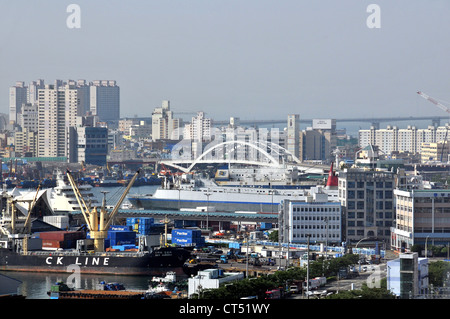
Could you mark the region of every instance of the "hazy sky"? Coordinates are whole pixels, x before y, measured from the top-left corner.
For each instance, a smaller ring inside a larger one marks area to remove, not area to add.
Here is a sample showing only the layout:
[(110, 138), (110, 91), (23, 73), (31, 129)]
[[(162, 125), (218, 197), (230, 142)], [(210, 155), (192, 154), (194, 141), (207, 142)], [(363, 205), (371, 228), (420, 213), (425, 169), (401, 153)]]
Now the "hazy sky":
[[(417, 95), (416, 91), (421, 90), (438, 99), (450, 101), (450, 1), (446, 0), (328, 0), (315, 1), (307, 0), (90, 0), (20, 0), (10, 1), (0, 0), (0, 112), (8, 113), (8, 88), (18, 80), (27, 82), (41, 78), (50, 84), (56, 79), (116, 80), (121, 88), (121, 116), (150, 116), (153, 109), (161, 105), (162, 100), (170, 100), (172, 110), (180, 112), (205, 111), (209, 117), (220, 121), (236, 115), (244, 119), (282, 119), (292, 112), (304, 118), (337, 118), (366, 116), (441, 115), (447, 114)], [(65, 11), (70, 3), (79, 4), (81, 28), (70, 29), (65, 22), (70, 14)], [(380, 9), (381, 28), (369, 28), (365, 22), (372, 13), (365, 11), (370, 4), (377, 4)]]

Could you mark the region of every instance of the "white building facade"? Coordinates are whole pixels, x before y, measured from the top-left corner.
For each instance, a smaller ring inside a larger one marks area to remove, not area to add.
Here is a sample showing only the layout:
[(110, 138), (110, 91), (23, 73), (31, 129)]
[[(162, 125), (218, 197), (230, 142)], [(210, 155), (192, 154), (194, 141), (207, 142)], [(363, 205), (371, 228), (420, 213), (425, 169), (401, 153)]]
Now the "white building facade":
[(284, 200), (280, 208), (279, 234), (280, 240), (284, 243), (306, 243), (308, 239), (312, 242), (331, 243), (342, 243), (342, 211), (340, 203), (328, 201), (328, 194), (319, 193), (315, 193), (308, 201)]
[(362, 149), (368, 145), (377, 145), (381, 151), (386, 154), (390, 154), (394, 152), (408, 152), (413, 154), (421, 152), (422, 143), (430, 143), (439, 142), (449, 138), (450, 137), (447, 133), (448, 123), (447, 125), (438, 127), (430, 126), (425, 129), (419, 129), (414, 126), (409, 126), (403, 130), (395, 126), (389, 126), (385, 129), (378, 129), (373, 126), (369, 129), (365, 130), (359, 130), (359, 145)]

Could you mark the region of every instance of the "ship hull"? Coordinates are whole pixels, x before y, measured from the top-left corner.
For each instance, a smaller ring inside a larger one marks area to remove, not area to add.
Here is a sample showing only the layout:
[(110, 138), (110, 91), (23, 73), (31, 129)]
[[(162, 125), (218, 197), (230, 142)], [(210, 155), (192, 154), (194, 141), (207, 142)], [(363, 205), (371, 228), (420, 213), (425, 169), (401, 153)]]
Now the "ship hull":
[(101, 255), (87, 254), (69, 254), (52, 251), (44, 252), (36, 252), (25, 255), (13, 252), (7, 249), (0, 249), (0, 270), (7, 271), (14, 271), (60, 273), (78, 271), (83, 274), (104, 274), (127, 275), (163, 275), (168, 271), (173, 271), (180, 275), (184, 274), (183, 269), (183, 264), (190, 255), (187, 250), (181, 249), (161, 248), (151, 253), (122, 255), (113, 253), (106, 253)]
[(224, 201), (202, 201), (190, 200), (160, 199), (149, 196), (147, 197), (128, 197), (128, 199), (135, 208), (147, 210), (177, 210), (186, 208), (190, 208), (194, 209), (203, 206), (214, 207), (216, 211), (226, 212), (247, 211), (268, 212), (266, 213), (276, 212), (278, 208), (279, 203), (255, 202)]
[[(212, 186), (199, 188), (193, 187), (187, 187), (179, 189), (173, 188), (160, 188), (156, 190), (154, 194), (146, 195), (129, 195), (128, 200), (136, 209), (153, 210), (173, 210), (186, 209), (201, 207), (214, 207), (215, 211), (225, 212), (248, 211), (270, 213), (274, 213), (278, 211), (278, 207), (281, 202), (286, 199), (306, 201), (309, 195), (308, 190), (303, 188), (287, 189), (275, 189), (255, 187), (240, 187)], [(328, 200), (334, 201), (338, 199), (338, 195), (337, 191), (331, 191), (327, 190)]]

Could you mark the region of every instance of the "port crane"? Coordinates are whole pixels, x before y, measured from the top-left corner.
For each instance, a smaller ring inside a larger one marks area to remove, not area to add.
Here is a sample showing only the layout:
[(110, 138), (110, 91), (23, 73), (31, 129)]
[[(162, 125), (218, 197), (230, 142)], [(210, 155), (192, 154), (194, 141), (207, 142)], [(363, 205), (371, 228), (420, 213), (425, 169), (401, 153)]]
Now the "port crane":
[[(424, 93), (420, 91), (418, 91), (417, 94), (418, 94), (425, 99), (429, 101), (446, 112), (450, 114), (450, 108), (437, 101), (437, 100)], [(448, 132), (449, 128), (450, 127), (446, 126), (446, 132), (441, 151), (441, 155), (440, 159), (441, 163), (443, 159), (444, 148), (446, 144), (447, 140)]]
[(135, 173), (119, 200), (109, 214), (106, 210), (105, 205), (102, 205), (99, 212), (97, 206), (90, 210), (86, 204), (70, 171), (67, 169), (67, 176), (74, 192), (84, 218), (90, 233), (90, 237), (94, 239), (94, 252), (104, 252), (105, 240), (107, 238), (108, 230), (121, 205), (136, 179), (140, 173), (140, 169)]

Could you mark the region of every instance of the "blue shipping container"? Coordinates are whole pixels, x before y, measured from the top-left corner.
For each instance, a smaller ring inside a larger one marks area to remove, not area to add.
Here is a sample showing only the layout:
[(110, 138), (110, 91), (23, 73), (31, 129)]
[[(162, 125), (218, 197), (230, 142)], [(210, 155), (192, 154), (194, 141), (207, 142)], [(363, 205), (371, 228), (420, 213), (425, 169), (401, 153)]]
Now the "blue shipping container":
[(172, 236), (183, 236), (195, 238), (196, 237), (201, 237), (201, 232), (200, 230), (184, 229), (173, 229), (172, 232)]
[(112, 231), (130, 231), (131, 229), (129, 225), (123, 226), (125, 225), (111, 225), (109, 230)]

